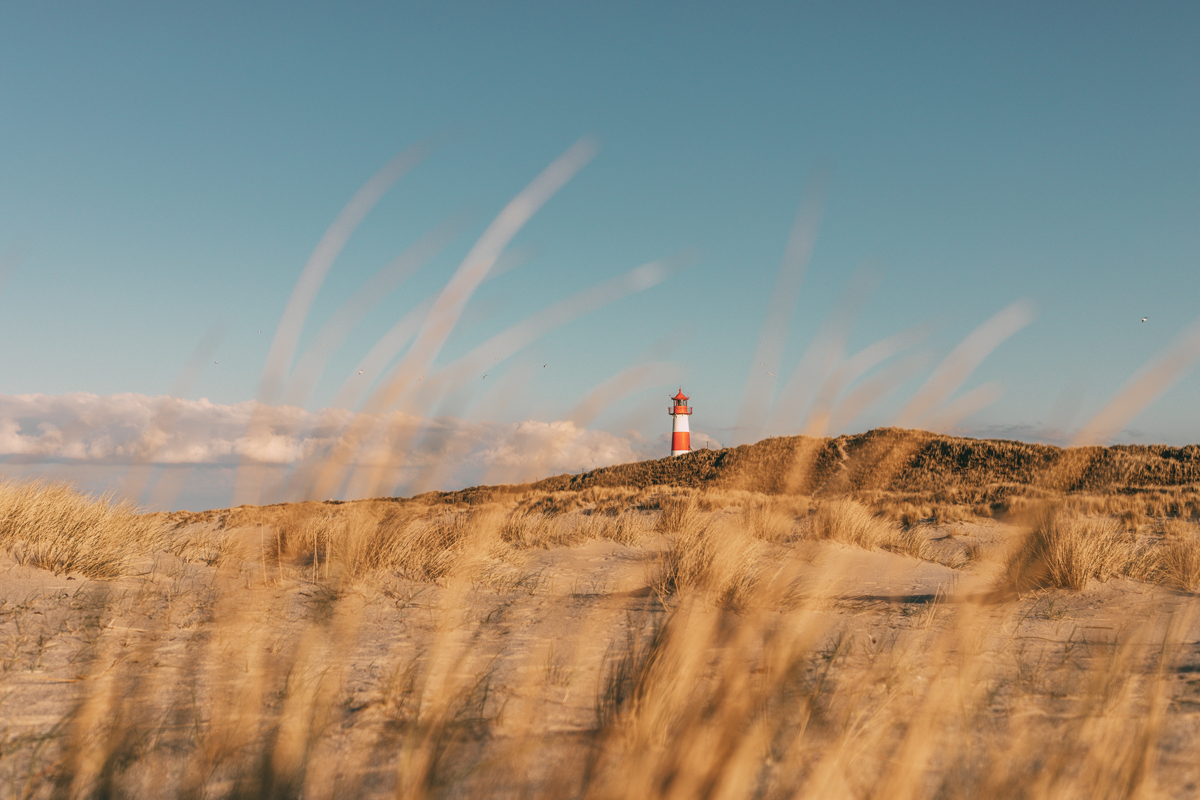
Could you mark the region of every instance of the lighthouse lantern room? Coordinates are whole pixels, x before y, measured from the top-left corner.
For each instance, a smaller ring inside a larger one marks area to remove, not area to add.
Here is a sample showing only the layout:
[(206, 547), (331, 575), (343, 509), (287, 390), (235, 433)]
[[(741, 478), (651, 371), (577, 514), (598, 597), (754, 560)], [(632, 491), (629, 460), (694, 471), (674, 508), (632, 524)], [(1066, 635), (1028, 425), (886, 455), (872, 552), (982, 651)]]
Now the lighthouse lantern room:
[(669, 413), (673, 418), (673, 426), (671, 455), (676, 456), (685, 454), (691, 451), (688, 418), (692, 413), (692, 408), (687, 405), (688, 397), (684, 395), (680, 387), (678, 394), (672, 398), (673, 404), (669, 409)]

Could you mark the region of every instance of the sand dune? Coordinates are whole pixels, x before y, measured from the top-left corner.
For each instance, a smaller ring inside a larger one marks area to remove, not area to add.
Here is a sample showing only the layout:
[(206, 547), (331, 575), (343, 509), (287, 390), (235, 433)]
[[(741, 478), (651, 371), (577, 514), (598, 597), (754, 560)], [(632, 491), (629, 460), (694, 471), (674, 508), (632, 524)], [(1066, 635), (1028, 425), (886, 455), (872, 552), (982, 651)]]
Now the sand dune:
[[(938, 463), (989, 458), (1031, 471), (1072, 458), (1067, 450), (1030, 463), (1024, 448), (902, 432), (873, 432), (856, 441), (780, 442), (689, 458), (712, 468), (704, 483), (603, 483), (623, 474), (662, 475), (687, 468), (686, 457), (552, 479), (542, 484), (339, 504), (312, 503), (136, 517), (159, 524), (147, 547), (113, 577), (90, 576), (88, 553), (57, 569), (53, 549), (35, 549), (11, 493), (0, 505), (0, 785), (13, 797), (1108, 797), (1195, 796), (1200, 770), (1191, 756), (1200, 724), (1200, 605), (1195, 594), (1200, 533), (1191, 517), (1153, 514), (1157, 496), (1064, 494), (1036, 485), (981, 506), (963, 485), (984, 480), (965, 468), (954, 483), (921, 495), (911, 487), (937, 484)], [(779, 487), (804, 453), (840, 454), (812, 495), (741, 489), (738, 466), (774, 464)], [(1151, 475), (1173, 454), (1133, 452)], [(1065, 564), (1083, 570), (1083, 589), (1062, 588)], [(1070, 506), (1115, 497), (1118, 512)], [(903, 452), (862, 457), (885, 438)], [(912, 464), (930, 465), (923, 485)]]

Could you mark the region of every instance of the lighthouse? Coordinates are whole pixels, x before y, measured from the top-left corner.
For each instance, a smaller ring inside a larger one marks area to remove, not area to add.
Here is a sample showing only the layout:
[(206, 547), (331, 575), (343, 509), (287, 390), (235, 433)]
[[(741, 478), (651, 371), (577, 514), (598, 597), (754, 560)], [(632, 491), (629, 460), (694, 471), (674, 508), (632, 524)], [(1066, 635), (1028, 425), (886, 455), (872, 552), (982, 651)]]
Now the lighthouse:
[(692, 408), (687, 405), (688, 397), (684, 395), (680, 387), (678, 394), (672, 398), (673, 404), (669, 409), (669, 413), (673, 418), (673, 426), (671, 455), (676, 456), (685, 454), (691, 451), (688, 418), (692, 413)]

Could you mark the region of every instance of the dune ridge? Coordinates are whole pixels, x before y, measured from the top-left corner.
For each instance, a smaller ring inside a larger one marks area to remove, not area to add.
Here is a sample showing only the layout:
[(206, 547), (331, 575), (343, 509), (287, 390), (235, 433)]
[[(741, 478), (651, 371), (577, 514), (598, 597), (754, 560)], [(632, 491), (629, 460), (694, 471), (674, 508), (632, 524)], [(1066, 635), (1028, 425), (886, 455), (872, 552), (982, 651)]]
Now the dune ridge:
[(994, 501), (1033, 490), (1069, 493), (1126, 494), (1157, 490), (1195, 489), (1200, 486), (1200, 446), (1124, 445), (1064, 448), (1009, 440), (958, 437), (918, 430), (879, 428), (858, 434), (829, 437), (773, 437), (751, 444), (716, 450), (697, 450), (687, 455), (611, 466), (573, 475), (558, 475), (531, 483), (472, 487), (450, 492), (431, 492), (417, 496), (428, 501), (472, 504), (510, 493), (580, 491), (596, 488), (631, 488), (668, 487), (747, 490), (770, 494), (834, 495), (860, 491), (893, 492), (969, 492), (982, 501)]

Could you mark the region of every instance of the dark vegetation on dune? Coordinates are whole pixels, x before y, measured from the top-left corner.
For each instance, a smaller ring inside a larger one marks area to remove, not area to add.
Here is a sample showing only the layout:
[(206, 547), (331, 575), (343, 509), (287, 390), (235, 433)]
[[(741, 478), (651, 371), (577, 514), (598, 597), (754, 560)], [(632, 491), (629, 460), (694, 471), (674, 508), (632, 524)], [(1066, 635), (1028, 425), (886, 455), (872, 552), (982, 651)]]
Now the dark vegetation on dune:
[[(859, 434), (834, 437), (773, 437), (753, 444), (606, 467), (579, 474), (565, 474), (530, 483), (470, 487), (450, 492), (429, 492), (409, 498), (385, 497), (363, 502), (469, 507), (517, 501), (531, 511), (555, 513), (581, 507), (658, 509), (665, 495), (683, 493), (715, 497), (714, 493), (745, 492), (822, 501), (849, 497), (901, 521), (944, 518), (952, 506), (974, 516), (990, 516), (1044, 500), (1065, 499), (1079, 512), (1200, 518), (1200, 446), (1126, 445), (1065, 448), (1005, 440), (980, 440), (906, 429), (882, 428)], [(345, 501), (311, 502), (168, 514), (174, 523), (218, 521), (227, 526), (260, 524), (264, 519), (305, 509), (344, 505)]]
[(1066, 493), (1133, 494), (1149, 490), (1178, 489), (1200, 485), (1200, 446), (1128, 445), (1065, 448), (1005, 440), (981, 440), (884, 427), (860, 434), (820, 438), (798, 436), (769, 438), (753, 444), (717, 450), (698, 450), (688, 455), (607, 467), (576, 475), (560, 475), (530, 484), (479, 487), (422, 495), (428, 500), (470, 504), (511, 493), (573, 491), (607, 487), (641, 489), (657, 486), (748, 490), (771, 494), (835, 495), (866, 491), (901, 493), (960, 493), (971, 496), (974, 502), (993, 501), (1035, 490)]

